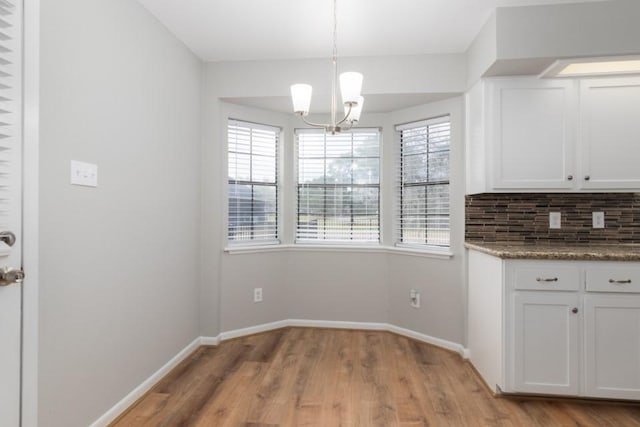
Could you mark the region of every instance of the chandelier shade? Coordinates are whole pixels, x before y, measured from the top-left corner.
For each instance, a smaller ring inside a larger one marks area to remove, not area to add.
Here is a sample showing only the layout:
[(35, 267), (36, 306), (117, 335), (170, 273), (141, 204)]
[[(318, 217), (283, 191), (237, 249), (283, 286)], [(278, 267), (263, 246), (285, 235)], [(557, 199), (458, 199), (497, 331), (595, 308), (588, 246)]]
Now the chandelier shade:
[(299, 114), (306, 116), (309, 112), (312, 93), (312, 86), (308, 84), (295, 84), (291, 86), (291, 93), (294, 113)]
[(361, 93), (362, 84), (363, 78), (363, 74), (356, 72), (345, 72), (340, 75), (340, 87), (342, 96), (342, 100), (344, 104), (350, 103), (355, 104), (357, 103)]

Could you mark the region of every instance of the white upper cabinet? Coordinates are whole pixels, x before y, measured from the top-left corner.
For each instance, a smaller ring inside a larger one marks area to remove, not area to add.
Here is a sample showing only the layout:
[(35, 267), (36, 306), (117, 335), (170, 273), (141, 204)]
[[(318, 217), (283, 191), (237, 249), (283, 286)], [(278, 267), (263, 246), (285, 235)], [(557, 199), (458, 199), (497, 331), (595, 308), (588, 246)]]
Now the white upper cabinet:
[(580, 186), (585, 189), (640, 189), (640, 78), (618, 78), (616, 79), (589, 79), (580, 82), (580, 107), (579, 111), (581, 164)]
[(575, 109), (574, 82), (563, 80), (518, 79), (514, 80), (498, 80), (491, 82), (490, 97), (490, 115), (493, 119), (487, 135), (493, 146), (492, 159), (492, 181), (494, 189), (573, 189), (573, 159), (574, 135), (572, 115)]
[(519, 191), (619, 191), (640, 190), (640, 77), (577, 79), (556, 79), (544, 80), (533, 77), (484, 79), (466, 93), (467, 119), (466, 139), (467, 167), (467, 193)]

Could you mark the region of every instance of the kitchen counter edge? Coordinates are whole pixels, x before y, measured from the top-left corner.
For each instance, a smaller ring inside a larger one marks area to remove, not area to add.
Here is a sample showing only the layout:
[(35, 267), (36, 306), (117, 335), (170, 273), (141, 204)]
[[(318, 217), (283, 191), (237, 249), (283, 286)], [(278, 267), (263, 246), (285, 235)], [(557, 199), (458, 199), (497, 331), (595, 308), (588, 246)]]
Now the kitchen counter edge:
[(568, 245), (564, 246), (558, 245), (517, 245), (506, 243), (495, 243), (477, 242), (465, 241), (465, 248), (477, 251), (503, 259), (528, 259), (551, 260), (586, 260), (609, 261), (630, 261), (628, 262), (640, 261), (640, 246), (636, 245)]

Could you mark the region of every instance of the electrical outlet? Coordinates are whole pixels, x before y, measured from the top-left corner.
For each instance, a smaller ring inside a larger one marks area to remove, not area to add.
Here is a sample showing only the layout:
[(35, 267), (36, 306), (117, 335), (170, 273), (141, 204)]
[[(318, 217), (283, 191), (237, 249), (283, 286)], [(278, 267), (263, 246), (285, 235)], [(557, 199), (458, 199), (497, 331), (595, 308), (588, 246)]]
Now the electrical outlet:
[(262, 288), (254, 288), (254, 303), (259, 303), (263, 301), (263, 292)]
[(419, 291), (415, 289), (411, 289), (410, 294), (410, 301), (411, 307), (416, 308), (420, 308), (420, 295)]
[(77, 185), (91, 187), (97, 187), (97, 178), (98, 168), (96, 164), (87, 163), (73, 160), (71, 160), (71, 177), (70, 183), (73, 185)]
[(592, 224), (594, 229), (600, 229), (605, 228), (605, 221), (604, 212), (592, 212)]
[(560, 229), (561, 227), (561, 213), (559, 212), (550, 212), (549, 215), (549, 228), (552, 229)]

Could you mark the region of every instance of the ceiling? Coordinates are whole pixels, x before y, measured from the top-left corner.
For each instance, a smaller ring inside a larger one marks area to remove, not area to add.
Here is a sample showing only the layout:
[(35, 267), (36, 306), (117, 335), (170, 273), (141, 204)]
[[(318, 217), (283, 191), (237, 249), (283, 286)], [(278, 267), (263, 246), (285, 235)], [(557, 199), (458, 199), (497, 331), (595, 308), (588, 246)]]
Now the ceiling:
[[(332, 0), (137, 0), (144, 6), (162, 23), (204, 61), (278, 60), (282, 59), (329, 58), (332, 50)], [(432, 54), (465, 52), (495, 8), (568, 3), (577, 3), (608, 0), (337, 0), (338, 16), (338, 52), (341, 57)], [(375, 94), (365, 92), (364, 113), (385, 113), (437, 101), (459, 95), (452, 93), (397, 93)], [(223, 98), (225, 102), (278, 112), (291, 113), (291, 99), (287, 96)], [(310, 110), (320, 114), (329, 112), (331, 94), (315, 90)]]
[[(138, 0), (194, 52), (204, 61), (225, 61), (312, 58), (330, 56), (332, 45), (332, 0)], [(575, 3), (600, 0), (338, 0), (338, 47), (340, 56), (362, 56), (460, 53), (465, 51), (495, 8), (500, 7), (546, 4)]]

